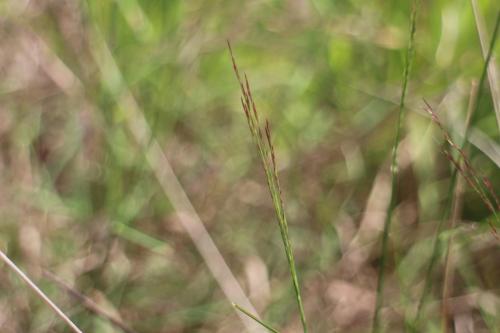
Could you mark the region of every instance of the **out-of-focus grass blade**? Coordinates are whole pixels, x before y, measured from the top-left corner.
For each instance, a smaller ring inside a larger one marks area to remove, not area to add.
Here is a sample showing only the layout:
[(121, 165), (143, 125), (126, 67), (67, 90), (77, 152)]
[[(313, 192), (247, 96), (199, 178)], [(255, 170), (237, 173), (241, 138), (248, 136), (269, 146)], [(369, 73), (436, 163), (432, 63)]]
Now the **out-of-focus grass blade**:
[(233, 302), (233, 307), (244, 314), (251, 318), (264, 327), (271, 332), (275, 333), (279, 333), (279, 331), (278, 331), (258, 318), (249, 312), (238, 305), (234, 303)]
[[(493, 102), (494, 110), (496, 115), (497, 123), (500, 132), (500, 87), (498, 79), (498, 69), (495, 62), (495, 59), (491, 59), (489, 63), (487, 71), (491, 94)], [(472, 7), (475, 21), (483, 55), (486, 60), (488, 53), (487, 44), (488, 38), (483, 16), (481, 14), (476, 0), (471, 0)]]
[(122, 223), (114, 223), (113, 226), (113, 232), (122, 238), (132, 243), (134, 243), (150, 250), (155, 253), (162, 255), (166, 254), (173, 249), (167, 244), (163, 241), (159, 240), (144, 233), (134, 228)]
[(383, 299), (386, 259), (388, 255), (388, 245), (392, 214), (394, 210), (396, 203), (399, 168), (398, 161), (398, 150), (401, 139), (401, 135), (405, 113), (405, 102), (414, 50), (414, 39), (416, 28), (417, 5), (414, 1), (413, 4), (410, 21), (409, 40), (406, 55), (405, 66), (403, 76), (402, 88), (399, 106), (398, 120), (392, 153), (391, 164), (391, 190), (389, 204), (386, 213), (382, 235), (382, 245), (381, 258), (378, 276), (375, 309), (372, 327), (372, 332), (378, 332), (380, 328), (380, 310), (383, 304)]

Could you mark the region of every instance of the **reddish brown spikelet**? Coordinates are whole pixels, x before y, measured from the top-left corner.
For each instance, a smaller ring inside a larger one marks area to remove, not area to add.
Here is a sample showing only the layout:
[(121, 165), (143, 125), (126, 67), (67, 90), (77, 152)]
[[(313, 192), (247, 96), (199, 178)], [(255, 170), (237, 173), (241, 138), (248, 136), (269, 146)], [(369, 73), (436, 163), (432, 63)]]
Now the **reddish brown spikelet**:
[[(266, 118), (265, 129), (265, 130), (267, 142), (270, 148), (271, 152), (273, 152), (273, 147), (271, 143), (271, 132), (269, 122)], [(273, 159), (273, 165), (275, 164)]]
[(243, 92), (244, 90), (244, 86), (243, 88), (242, 82), (237, 65), (235, 60), (230, 42), (227, 39), (227, 43), (229, 50), (232, 62), (233, 68), (234, 71), (238, 81), (242, 90)]
[[(449, 151), (443, 149), (443, 153), (454, 166), (462, 175), (471, 188), (478, 194), (481, 199), (492, 213), (495, 214), (495, 209), (492, 205), (491, 202), (480, 189), (467, 173), (465, 173), (460, 163), (454, 159), (451, 155)], [(487, 219), (488, 223), (491, 229), (491, 231), (495, 238), (499, 239), (496, 229), (491, 219)]]
[[(471, 187), (479, 196), (484, 203), (494, 216), (498, 219), (497, 210), (500, 210), (500, 204), (497, 196), (489, 180), (485, 177), (479, 177), (477, 171), (472, 166), (465, 152), (454, 142), (449, 133), (443, 125), (437, 115), (427, 101), (424, 100), (426, 106), (426, 110), (430, 115), (432, 120), (440, 129), (446, 142), (456, 151), (458, 152), (463, 162), (463, 166), (460, 162), (460, 160), (455, 160), (449, 150), (443, 149), (444, 154)], [(495, 237), (498, 238), (495, 226), (489, 218), (488, 222)], [(490, 197), (495, 201), (496, 208), (492, 201)]]
[(266, 118), (265, 125), (261, 128), (258, 112), (253, 97), (247, 75), (243, 74), (244, 82), (241, 78), (238, 67), (235, 60), (230, 43), (228, 41), (228, 45), (235, 74), (239, 82), (242, 94), (241, 103), (251, 132), (259, 149), (265, 171), (272, 177), (272, 184), (269, 185), (276, 188), (279, 192), (280, 196), (279, 200), (282, 202), (281, 191), (278, 180), (276, 159), (273, 145), (272, 145), (270, 124)]
[[(250, 129), (251, 133), (259, 152), (263, 168), (265, 172), (269, 190), (278, 220), (280, 230), (287, 259), (289, 266), (297, 302), (299, 308), (302, 325), (305, 333), (307, 331), (307, 327), (297, 274), (293, 253), (289, 238), (287, 221), (286, 219), (282, 195), (277, 173), (276, 160), (273, 146), (271, 140), (271, 133), (269, 124), (267, 120), (263, 129), (261, 127), (257, 110), (251, 91), (247, 76), (244, 76), (245, 82), (243, 85), (229, 41), (228, 45), (233, 65), (233, 69), (240, 84), (242, 95), (241, 101)], [(266, 138), (262, 135), (264, 130)]]
[(430, 105), (424, 100), (426, 105), (426, 109), (430, 115), (435, 124), (439, 127), (444, 137), (446, 142), (454, 149), (458, 152), (463, 160), (465, 167), (462, 172), (468, 172), (475, 176), (476, 176), (476, 173), (473, 167), (472, 167), (468, 158), (464, 151), (454, 142), (449, 133), (446, 129), (441, 122), (439, 118)]
[(266, 136), (268, 144), (270, 149), (271, 159), (273, 167), (273, 171), (277, 176), (277, 168), (275, 155), (274, 150), (271, 139), (271, 131), (269, 122), (266, 118), (265, 128)]
[(259, 123), (259, 118), (258, 113), (256, 109), (256, 107), (252, 96), (250, 87), (246, 73), (244, 76), (245, 76), (246, 89), (250, 100), (252, 103), (252, 107), (254, 114), (255, 118)]
[(485, 177), (482, 177), (481, 180), (482, 180), (484, 185), (495, 202), (497, 211), (498, 210), (500, 210), (500, 203), (494, 189), (493, 188), (489, 179)]
[(465, 165), (465, 171), (473, 173), (474, 171), (466, 155), (462, 149), (461, 150), (452, 139), (450, 134), (443, 125), (440, 120), (436, 113), (435, 113), (430, 105), (424, 99), (424, 101), (426, 105), (426, 109), (431, 116), (432, 119), (435, 123), (440, 129), (445, 139), (451, 147), (455, 149), (461, 156)]
[(246, 116), (248, 125), (250, 126), (250, 122), (248, 109), (246, 104), (245, 103), (245, 102), (241, 96), (241, 101), (242, 107), (244, 111), (245, 115)]
[(279, 199), (281, 203), (283, 203), (283, 199), (282, 190), (280, 186), (278, 175), (276, 159), (275, 155), (274, 146), (272, 145), (271, 136), (271, 130), (269, 121), (266, 119), (265, 127), (265, 131), (268, 144), (270, 152), (272, 165), (273, 167), (273, 174), (279, 194)]
[(500, 211), (500, 202), (494, 190), (490, 180), (488, 178), (484, 177), (482, 177), (482, 179), (483, 183), (494, 200), (498, 211), (499, 209)]
[(462, 175), (467, 182), (476, 193), (477, 193), (488, 208), (489, 210), (494, 212), (495, 210), (490, 201), (478, 187), (477, 183), (473, 181), (471, 177), (465, 172), (459, 162), (454, 159), (451, 155), (449, 151), (445, 150), (443, 150), (443, 152), (447, 158)]

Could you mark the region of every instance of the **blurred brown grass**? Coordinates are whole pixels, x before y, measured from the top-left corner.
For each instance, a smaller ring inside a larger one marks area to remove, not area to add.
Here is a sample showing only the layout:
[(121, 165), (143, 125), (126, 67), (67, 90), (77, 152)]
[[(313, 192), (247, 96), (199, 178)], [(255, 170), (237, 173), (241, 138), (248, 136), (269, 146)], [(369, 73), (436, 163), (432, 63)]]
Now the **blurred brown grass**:
[[(409, 11), (407, 2), (253, 1), (41, 1), (3, 1), (0, 5), (0, 247), (86, 332), (113, 332), (120, 329), (42, 274), (45, 269), (136, 332), (233, 332), (244, 328), (229, 302), (183, 224), (184, 217), (159, 182), (147, 154), (155, 149), (167, 158), (176, 177), (235, 278), (261, 317), (283, 332), (300, 332), (300, 322), (282, 249), (263, 175), (243, 121), (225, 42), (229, 37), (241, 64), (251, 75), (254, 98), (262, 113), (273, 124), (277, 170), (286, 199), (290, 236), (301, 281), (304, 305), (311, 332), (368, 332), (375, 303), (376, 276), (380, 265), (380, 235), (389, 199), (389, 160), (395, 122)], [(415, 62), (408, 96), (406, 130), (400, 149), (400, 181), (388, 247), (389, 251), (382, 322), (386, 332), (402, 332), (421, 294), (435, 229), (446, 200), (446, 189), (453, 169), (442, 151), (443, 137), (424, 110), (422, 98), (427, 98), (454, 140), (462, 138), (471, 80), (478, 78), (484, 61), (471, 5), (442, 0), (422, 3), (415, 43)], [(451, 263), (455, 268), (448, 308), (454, 331), (497, 332), (499, 325), (499, 247), (487, 223), (492, 214), (472, 189), (464, 188), (463, 209), (453, 229), (438, 235), (443, 241), (453, 237)], [(70, 330), (4, 265), (0, 272), (0, 332), (64, 332)], [(493, 191), (500, 191), (499, 129), (488, 89), (470, 132), (469, 164), (490, 180)], [(432, 279), (432, 290), (423, 307), (424, 332), (440, 331), (444, 255), (440, 255)], [(497, 8), (495, 1), (481, 1), (477, 11), (487, 34), (491, 34)], [(151, 132), (138, 138), (130, 128), (126, 115), (137, 107)]]

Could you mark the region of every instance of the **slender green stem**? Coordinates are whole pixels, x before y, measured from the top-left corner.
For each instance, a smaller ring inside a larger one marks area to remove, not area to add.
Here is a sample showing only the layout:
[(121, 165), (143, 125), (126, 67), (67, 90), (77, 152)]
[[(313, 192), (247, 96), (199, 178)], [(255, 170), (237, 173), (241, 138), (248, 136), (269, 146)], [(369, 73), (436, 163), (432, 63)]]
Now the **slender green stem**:
[(389, 204), (386, 213), (384, 224), (382, 239), (382, 245), (381, 258), (377, 286), (377, 294), (372, 327), (372, 332), (378, 332), (380, 328), (380, 310), (383, 304), (383, 296), (384, 284), (388, 242), (391, 223), (391, 217), (396, 203), (398, 180), (398, 150), (400, 142), (405, 113), (404, 111), (410, 71), (413, 58), (414, 48), (414, 39), (416, 28), (416, 17), (417, 11), (416, 4), (414, 1), (412, 10), (410, 22), (409, 41), (406, 54), (401, 96), (400, 98), (398, 119), (392, 153), (391, 164), (391, 190)]
[(294, 290), (299, 309), (300, 317), (304, 333), (307, 333), (307, 326), (298, 277), (288, 230), (288, 225), (285, 213), (284, 204), (279, 183), (274, 149), (271, 139), (271, 131), (267, 120), (265, 126), (261, 127), (258, 114), (247, 77), (240, 74), (234, 58), (229, 41), (228, 45), (233, 65), (234, 71), (240, 85), (242, 95), (241, 102), (247, 121), (251, 133), (258, 150), (265, 173), (268, 186), (277, 218), (286, 256), (288, 262)]
[(265, 328), (271, 332), (275, 333), (279, 333), (279, 331), (273, 328), (273, 327), (266, 323), (261, 320), (252, 314), (248, 311), (238, 305), (234, 303), (232, 303), (233, 307), (247, 316), (254, 320)]
[[(452, 210), (453, 196), (457, 181), (458, 169), (454, 168), (452, 172), (448, 189), (446, 207), (442, 217), (438, 223), (436, 232), (434, 236), (433, 244), (433, 248), (430, 261), (426, 271), (424, 286), (424, 288), (420, 298), (414, 320), (412, 325), (415, 331), (417, 329), (423, 304), (431, 286), (431, 279), (434, 266), (439, 256), (440, 248), (439, 236), (444, 226), (444, 222), (448, 220)], [(474, 119), (480, 106), (481, 98), (483, 93), (487, 70), (495, 45), (498, 33), (500, 22), (500, 10), (497, 14), (495, 26), (489, 49), (482, 71), (478, 87), (477, 98), (474, 105), (470, 121), (470, 125), (465, 128), (463, 137), (460, 146), (460, 150), (464, 150), (468, 141), (469, 132), (474, 122)], [(461, 157), (458, 156), (459, 162)]]

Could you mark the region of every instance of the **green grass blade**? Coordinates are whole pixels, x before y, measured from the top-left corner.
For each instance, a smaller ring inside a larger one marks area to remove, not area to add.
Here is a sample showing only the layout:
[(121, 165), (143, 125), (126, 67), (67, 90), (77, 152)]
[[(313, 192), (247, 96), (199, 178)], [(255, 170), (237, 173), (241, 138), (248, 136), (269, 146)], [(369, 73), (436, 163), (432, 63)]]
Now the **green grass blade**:
[(268, 324), (264, 322), (252, 314), (248, 311), (238, 305), (234, 303), (232, 303), (233, 307), (247, 316), (254, 320), (265, 328), (271, 332), (275, 333), (279, 333), (279, 331), (275, 329)]
[(383, 297), (386, 261), (388, 249), (388, 241), (391, 222), (391, 218), (396, 202), (396, 198), (398, 171), (398, 150), (401, 139), (401, 135), (405, 113), (404, 110), (409, 78), (414, 51), (414, 39), (416, 28), (416, 18), (417, 10), (416, 3), (414, 3), (412, 9), (410, 22), (409, 41), (406, 54), (401, 96), (400, 98), (398, 119), (391, 160), (391, 190), (389, 204), (386, 214), (383, 231), (382, 240), (382, 252), (377, 284), (377, 292), (374, 316), (372, 326), (372, 332), (378, 332), (380, 328), (380, 310), (383, 304)]
[[(495, 45), (497, 41), (498, 32), (500, 24), (500, 9), (497, 14), (495, 25), (492, 37), (490, 43), (488, 53), (483, 66), (478, 88), (478, 93), (477, 100), (474, 111), (472, 116), (473, 118), (480, 106), (481, 99), (483, 92), (488, 70), (488, 67), (494, 51)], [(465, 145), (467, 141), (469, 131), (467, 129), (464, 134), (463, 145)]]
[[(431, 287), (431, 279), (434, 266), (439, 256), (440, 248), (439, 236), (444, 226), (444, 222), (448, 220), (452, 211), (453, 195), (457, 183), (458, 169), (454, 168), (452, 172), (447, 195), (448, 200), (442, 217), (438, 224), (434, 239), (432, 252), (428, 267), (427, 267), (423, 291), (420, 298), (414, 320), (412, 325), (416, 330), (420, 319), (422, 307), (426, 297)], [(484, 63), (478, 87), (477, 98), (472, 113), (470, 121), (471, 126), (466, 126), (460, 147), (463, 151), (468, 141), (468, 136), (475, 117), (479, 108), (484, 89), (484, 85), (487, 73), (487, 69), (494, 49), (498, 33), (500, 22), (500, 10), (497, 14), (495, 26), (489, 49), (488, 54)]]

